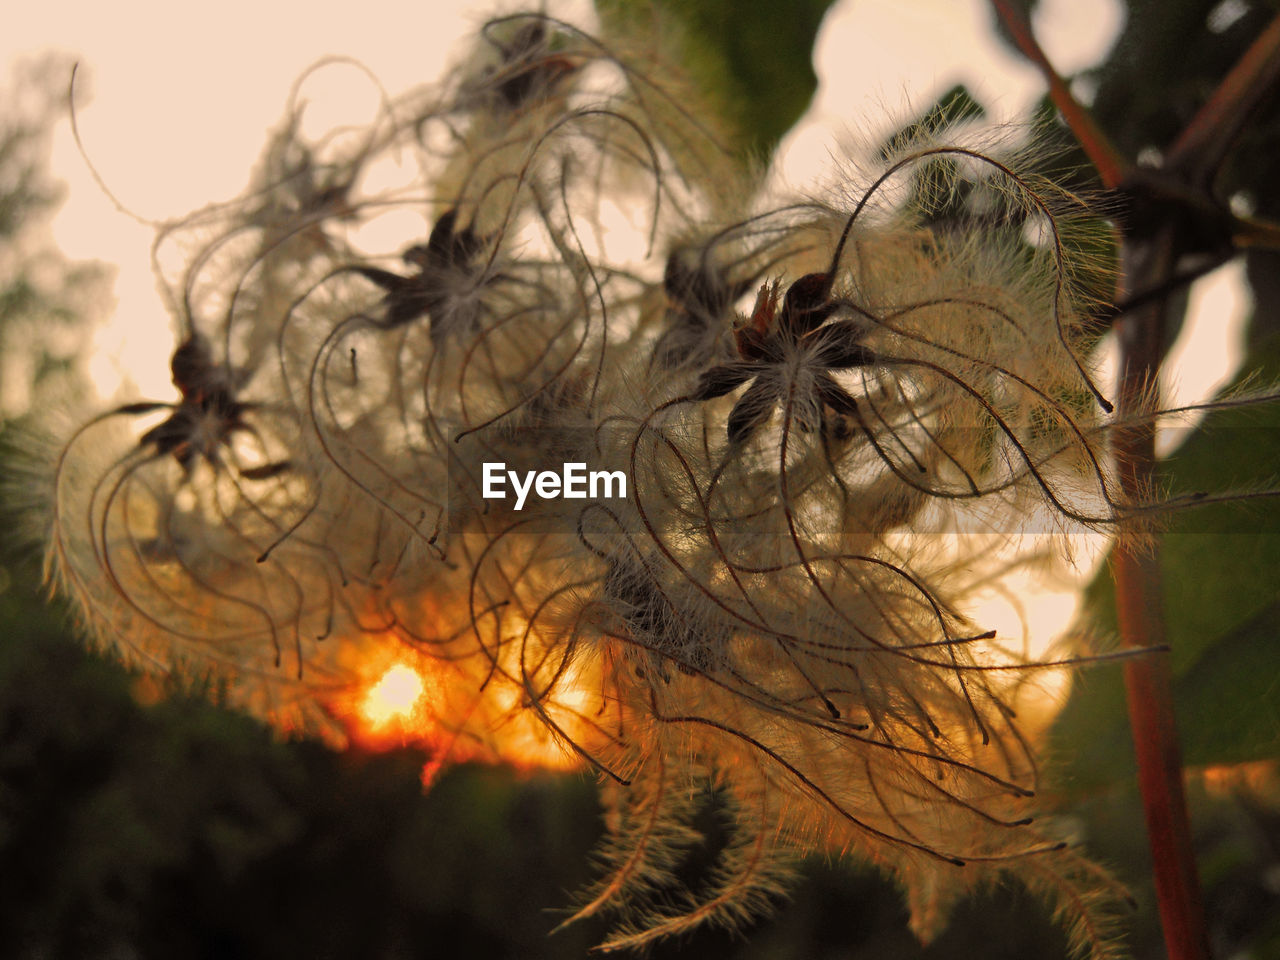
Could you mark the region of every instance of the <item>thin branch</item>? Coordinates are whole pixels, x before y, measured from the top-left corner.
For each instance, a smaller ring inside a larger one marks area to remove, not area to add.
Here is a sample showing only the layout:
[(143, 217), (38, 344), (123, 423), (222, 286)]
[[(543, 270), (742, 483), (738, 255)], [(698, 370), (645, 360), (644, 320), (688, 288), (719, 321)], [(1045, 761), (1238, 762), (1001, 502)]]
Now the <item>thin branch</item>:
[(1220, 166), (1252, 111), (1280, 78), (1280, 15), (1277, 15), (1245, 52), (1183, 130), (1166, 154), (1166, 167), (1183, 173), (1192, 184), (1206, 185)]
[(1021, 12), (1008, 0), (990, 0), (995, 14), (1012, 37), (1022, 53), (1037, 66), (1049, 85), (1050, 98), (1062, 115), (1086, 154), (1094, 165), (1104, 186), (1111, 190), (1121, 185), (1127, 178), (1131, 165), (1099, 127), (1091, 114), (1072, 94), (1067, 83), (1053, 66), (1036, 40), (1028, 22)]
[[(1161, 651), (1125, 664), (1125, 679), (1131, 729), (1135, 745), (1139, 782), (1152, 855), (1156, 894), (1169, 960), (1209, 960), (1208, 942), (1183, 786), (1183, 774), (1174, 713), (1169, 653)], [(1146, 531), (1134, 530), (1121, 537), (1112, 557), (1119, 625), (1124, 643), (1135, 648), (1161, 647), (1165, 642), (1159, 547), (1146, 543)], [(1164, 345), (1166, 299), (1129, 315), (1117, 325), (1121, 350), (1121, 369), (1118, 399), (1120, 420), (1144, 419), (1155, 391)], [(1154, 451), (1155, 425), (1149, 422), (1117, 433), (1116, 452), (1122, 489), (1129, 498), (1142, 499), (1153, 487), (1156, 460)], [(1131, 285), (1144, 289), (1160, 287), (1172, 275), (1177, 257), (1173, 228), (1167, 228), (1139, 255), (1130, 249), (1125, 271)]]
[(1253, 249), (1280, 250), (1280, 224), (1258, 218), (1238, 216), (1233, 219), (1234, 229), (1232, 237), (1233, 246), (1238, 250)]

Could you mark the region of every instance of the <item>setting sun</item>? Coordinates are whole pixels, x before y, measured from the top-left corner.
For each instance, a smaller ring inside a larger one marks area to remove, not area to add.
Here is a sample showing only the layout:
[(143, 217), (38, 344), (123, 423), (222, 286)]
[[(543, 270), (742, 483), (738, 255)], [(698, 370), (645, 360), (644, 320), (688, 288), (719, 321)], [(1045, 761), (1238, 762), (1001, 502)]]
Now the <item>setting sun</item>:
[(386, 671), (381, 678), (370, 690), (363, 703), (362, 712), (366, 720), (375, 727), (383, 727), (393, 721), (404, 722), (410, 718), (424, 691), (423, 680), (419, 673), (411, 667), (403, 664), (397, 664)]

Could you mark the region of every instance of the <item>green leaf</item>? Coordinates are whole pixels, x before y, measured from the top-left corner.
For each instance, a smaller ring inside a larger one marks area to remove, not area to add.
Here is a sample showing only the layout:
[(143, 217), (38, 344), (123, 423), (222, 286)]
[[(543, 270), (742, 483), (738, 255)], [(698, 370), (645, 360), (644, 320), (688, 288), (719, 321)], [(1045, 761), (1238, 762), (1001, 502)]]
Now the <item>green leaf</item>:
[(1280, 637), (1280, 601), (1268, 607), (1243, 626), (1218, 639), (1194, 667), (1184, 672), (1175, 683), (1175, 698), (1179, 712), (1184, 762), (1193, 765), (1247, 762), (1280, 755), (1280, 671), (1277, 667), (1277, 642)]
[(768, 159), (778, 142), (806, 110), (818, 85), (812, 64), (812, 50), (817, 31), (832, 0), (793, 0), (787, 3), (750, 0), (597, 0), (597, 9), (608, 24), (651, 15), (653, 9), (677, 22), (683, 34), (682, 63), (699, 87), (711, 91), (728, 120), (741, 134), (740, 148)]

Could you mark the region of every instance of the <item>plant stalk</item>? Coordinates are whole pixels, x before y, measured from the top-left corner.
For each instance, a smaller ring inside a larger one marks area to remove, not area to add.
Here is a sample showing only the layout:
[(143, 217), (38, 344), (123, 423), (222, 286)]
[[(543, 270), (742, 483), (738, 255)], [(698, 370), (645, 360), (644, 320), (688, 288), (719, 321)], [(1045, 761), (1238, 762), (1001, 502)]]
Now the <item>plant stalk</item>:
[[(1169, 960), (1209, 960), (1209, 947), (1185, 797), (1183, 774), (1172, 693), (1172, 673), (1167, 650), (1128, 661), (1124, 670), (1130, 724), (1135, 746), (1139, 783), (1151, 849), (1156, 895)], [(1155, 426), (1149, 415), (1157, 390), (1159, 365), (1164, 356), (1167, 298), (1127, 315), (1116, 326), (1122, 354), (1117, 410), (1121, 422), (1138, 423), (1117, 433), (1115, 451), (1122, 489), (1129, 501), (1146, 501), (1155, 487)], [(1121, 635), (1126, 645), (1137, 648), (1163, 646), (1165, 639), (1159, 545), (1148, 530), (1124, 529), (1111, 561)], [(1126, 275), (1130, 289), (1148, 289), (1167, 281), (1177, 266), (1173, 230), (1166, 227), (1146, 250), (1126, 252)]]

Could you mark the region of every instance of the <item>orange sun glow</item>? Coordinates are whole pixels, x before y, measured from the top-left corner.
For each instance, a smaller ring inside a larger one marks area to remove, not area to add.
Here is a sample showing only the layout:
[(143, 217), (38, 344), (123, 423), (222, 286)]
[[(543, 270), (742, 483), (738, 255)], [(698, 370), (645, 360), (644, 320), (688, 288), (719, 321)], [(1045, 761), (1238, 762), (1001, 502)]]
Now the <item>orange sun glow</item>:
[(398, 664), (389, 668), (369, 691), (362, 704), (362, 713), (367, 722), (375, 729), (385, 727), (394, 721), (402, 723), (410, 719), (424, 692), (424, 682), (418, 671), (404, 664)]
[[(427, 659), (409, 664), (398, 659), (379, 673), (370, 671), (371, 684), (346, 712), (353, 722), (348, 729), (360, 743), (375, 750), (412, 743), (433, 754), (424, 771), (424, 784), (429, 784), (444, 765), (471, 762), (506, 764), (518, 771), (582, 769), (583, 759), (560, 742), (534, 711), (522, 705), (520, 688), (494, 680), (487, 700), (480, 699), (475, 692), (476, 678), (456, 671), (457, 665), (438, 665)], [(562, 676), (566, 689), (543, 705), (579, 740), (587, 735), (572, 723), (582, 708), (579, 702), (585, 695), (575, 677)]]

